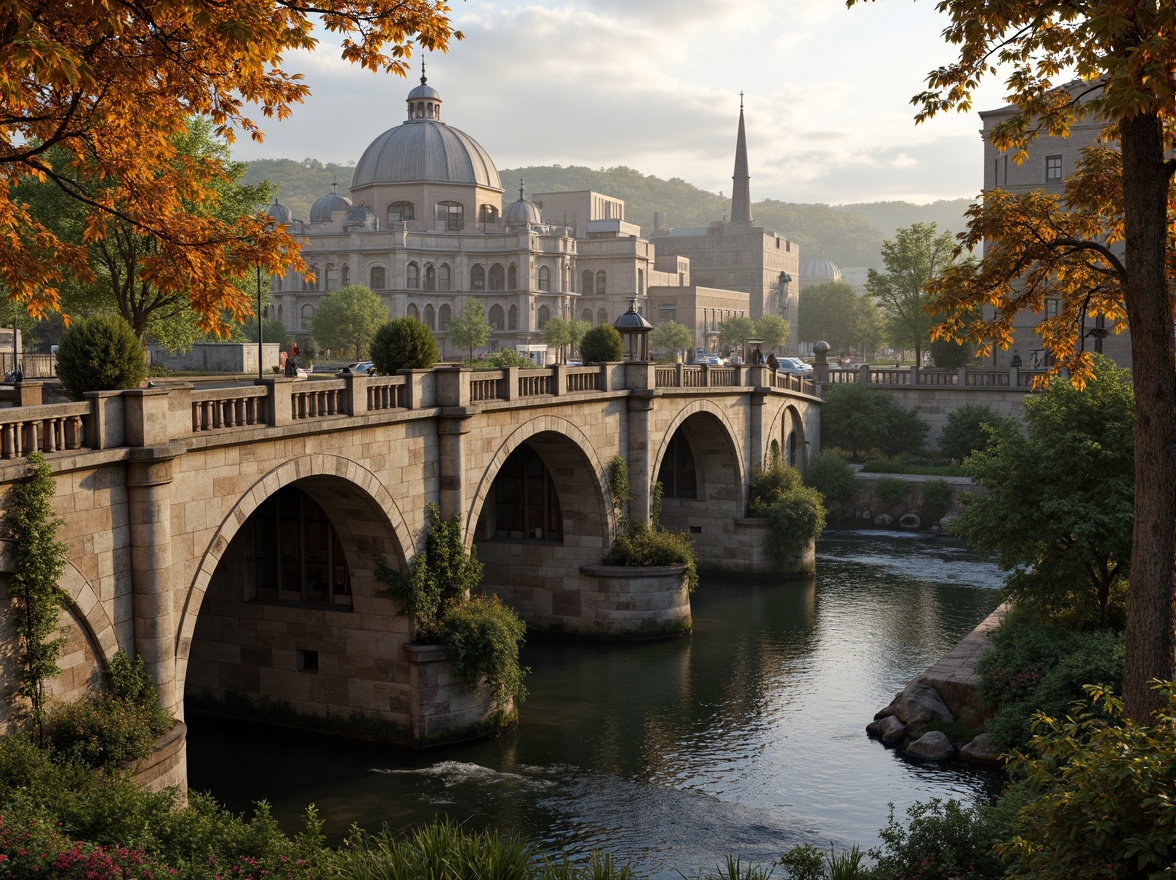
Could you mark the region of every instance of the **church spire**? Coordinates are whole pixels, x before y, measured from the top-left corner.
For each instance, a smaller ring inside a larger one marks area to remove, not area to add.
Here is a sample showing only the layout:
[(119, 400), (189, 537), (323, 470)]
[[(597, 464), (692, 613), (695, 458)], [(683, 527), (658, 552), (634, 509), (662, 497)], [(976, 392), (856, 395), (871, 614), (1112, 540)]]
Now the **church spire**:
[(752, 223), (750, 193), (750, 179), (749, 175), (743, 106), (743, 93), (740, 92), (740, 110), (735, 161), (733, 177), (733, 191), (731, 213), (731, 224), (749, 225)]

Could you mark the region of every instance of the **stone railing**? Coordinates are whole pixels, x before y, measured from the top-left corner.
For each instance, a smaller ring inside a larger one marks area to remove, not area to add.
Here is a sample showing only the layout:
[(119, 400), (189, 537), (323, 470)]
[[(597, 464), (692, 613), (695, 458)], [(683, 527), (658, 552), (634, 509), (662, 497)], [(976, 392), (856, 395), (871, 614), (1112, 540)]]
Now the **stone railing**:
[(240, 431), (328, 422), (380, 413), (434, 411), (439, 408), (478, 406), (514, 406), (571, 395), (622, 394), (635, 391), (705, 392), (709, 389), (768, 389), (816, 396), (814, 383), (760, 366), (656, 365), (649, 363), (611, 363), (584, 367), (558, 365), (541, 369), (508, 368), (477, 373), (464, 367), (447, 365), (428, 370), (409, 370), (391, 377), (346, 373), (323, 379), (263, 378), (250, 385), (204, 388), (169, 383), (125, 391), (88, 393), (82, 402), (39, 406), (39, 383), (25, 383), (24, 404), (0, 409), (0, 460), (25, 458), (30, 453), (151, 446), (194, 437), (205, 443), (221, 443), (219, 437)]
[(962, 367), (957, 370), (942, 370), (931, 368), (901, 367), (897, 368), (877, 368), (864, 365), (855, 369), (829, 369), (824, 384), (864, 384), (874, 386), (947, 388), (1032, 389), (1040, 377), (1045, 375), (1045, 370), (1028, 370), (1019, 368), (997, 369)]

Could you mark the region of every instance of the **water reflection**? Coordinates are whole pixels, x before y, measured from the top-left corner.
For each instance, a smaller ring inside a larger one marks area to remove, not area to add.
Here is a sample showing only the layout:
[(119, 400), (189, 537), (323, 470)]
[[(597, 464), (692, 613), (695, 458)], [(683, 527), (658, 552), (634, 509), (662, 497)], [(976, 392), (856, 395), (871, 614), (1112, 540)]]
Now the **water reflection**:
[(399, 827), (441, 814), (519, 834), (581, 855), (600, 847), (633, 861), (646, 877), (668, 878), (712, 868), (731, 850), (765, 865), (793, 843), (874, 842), (891, 800), (898, 810), (929, 796), (975, 798), (991, 780), (984, 774), (956, 768), (914, 767), (865, 737), (863, 728), (876, 710), (996, 606), (999, 571), (946, 541), (872, 532), (829, 535), (820, 545), (816, 580), (786, 582), (706, 577), (693, 601), (695, 632), (690, 639), (635, 645), (536, 642), (526, 646), (524, 660), (533, 669), (520, 729), (495, 741), (421, 754), (246, 725), (227, 725), (193, 719), (189, 769), (194, 787), (210, 789), (237, 810), (264, 796), (282, 821), (291, 821), (312, 800), (337, 836), (352, 822)]

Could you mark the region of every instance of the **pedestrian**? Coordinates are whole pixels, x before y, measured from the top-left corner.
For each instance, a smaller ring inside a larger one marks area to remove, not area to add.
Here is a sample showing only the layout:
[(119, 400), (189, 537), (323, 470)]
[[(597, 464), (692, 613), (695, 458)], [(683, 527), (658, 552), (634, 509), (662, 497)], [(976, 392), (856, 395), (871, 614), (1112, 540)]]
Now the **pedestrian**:
[(771, 352), (767, 357), (767, 365), (770, 369), (774, 377), (776, 373), (779, 365), (779, 361), (774, 352)]

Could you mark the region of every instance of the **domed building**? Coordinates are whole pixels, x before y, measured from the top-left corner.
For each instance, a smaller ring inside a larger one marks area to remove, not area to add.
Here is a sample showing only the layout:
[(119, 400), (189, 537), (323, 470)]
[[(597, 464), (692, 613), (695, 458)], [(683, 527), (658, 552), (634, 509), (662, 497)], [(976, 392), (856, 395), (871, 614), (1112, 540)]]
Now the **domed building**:
[(800, 290), (804, 290), (810, 287), (822, 284), (842, 281), (842, 273), (838, 266), (822, 255), (809, 260), (804, 265), (800, 273), (799, 286)]

